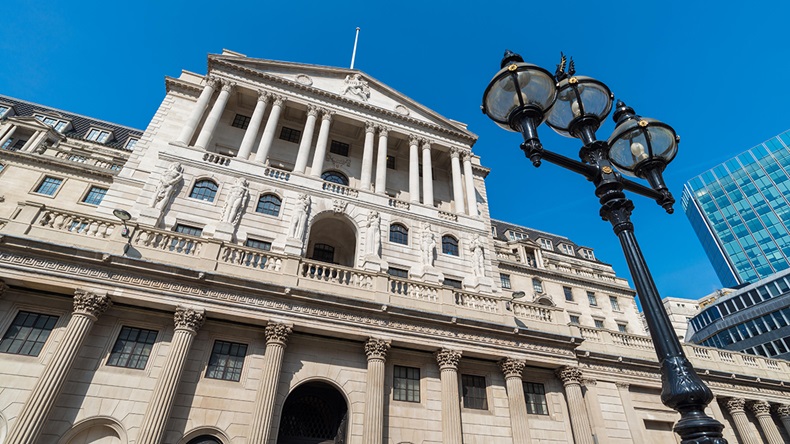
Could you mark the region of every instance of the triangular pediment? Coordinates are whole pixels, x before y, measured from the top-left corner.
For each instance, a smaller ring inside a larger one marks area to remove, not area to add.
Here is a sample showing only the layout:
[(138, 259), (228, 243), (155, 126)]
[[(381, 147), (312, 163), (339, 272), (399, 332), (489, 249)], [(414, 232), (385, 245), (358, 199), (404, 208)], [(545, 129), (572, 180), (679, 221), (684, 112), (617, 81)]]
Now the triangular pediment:
[(249, 58), (238, 54), (227, 51), (221, 55), (209, 55), (210, 69), (212, 63), (229, 64), (245, 69), (255, 71), (273, 80), (280, 80), (292, 85), (326, 95), (335, 96), (351, 103), (355, 102), (370, 108), (382, 110), (390, 114), (441, 128), (446, 131), (454, 132), (466, 139), (476, 140), (477, 136), (467, 130), (465, 124), (446, 118), (395, 90), (365, 73), (359, 70), (298, 63)]

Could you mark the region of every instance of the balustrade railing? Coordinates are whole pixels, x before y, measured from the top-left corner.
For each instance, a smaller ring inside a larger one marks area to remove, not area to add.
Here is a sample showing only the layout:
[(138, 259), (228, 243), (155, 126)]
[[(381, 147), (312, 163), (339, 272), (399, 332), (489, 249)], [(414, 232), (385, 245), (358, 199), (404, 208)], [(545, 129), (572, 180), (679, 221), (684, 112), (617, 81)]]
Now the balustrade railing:
[(325, 182), (321, 185), (323, 190), (342, 195), (347, 196), (354, 197), (358, 197), (358, 191), (349, 187), (331, 182)]
[(273, 167), (267, 166), (264, 170), (264, 176), (283, 181), (290, 181), (291, 173), (287, 171), (278, 169)]
[(203, 156), (203, 160), (207, 162), (223, 166), (229, 166), (232, 158), (215, 153), (206, 152)]
[(417, 282), (397, 278), (390, 276), (389, 281), (389, 291), (393, 294), (418, 300), (433, 302), (438, 302), (438, 296), (440, 287), (432, 286)]
[(493, 313), (499, 313), (499, 300), (497, 299), (480, 295), (456, 291), (455, 290), (454, 295), (455, 304), (469, 309)]
[(394, 198), (389, 198), (388, 202), (389, 206), (395, 208), (408, 210), (410, 207), (410, 203), (406, 201), (401, 200)]
[(647, 349), (653, 349), (653, 342), (649, 337), (617, 332), (610, 332), (612, 339), (615, 344), (636, 348)]
[(581, 335), (585, 340), (589, 340), (597, 342), (602, 342), (601, 334), (601, 330), (582, 326), (579, 326), (579, 328)]
[(174, 232), (160, 230), (147, 228), (138, 228), (133, 239), (134, 246), (149, 248), (192, 256), (198, 256), (202, 249), (204, 242), (202, 239)]
[(456, 214), (449, 212), (444, 211), (442, 210), (438, 210), (438, 214), (439, 218), (451, 221), (457, 221), (458, 218)]
[(268, 251), (232, 245), (223, 245), (220, 251), (220, 260), (226, 263), (263, 270), (277, 272), (281, 270), (283, 258)]
[(45, 227), (61, 231), (67, 231), (73, 233), (91, 237), (106, 238), (110, 236), (115, 228), (116, 223), (111, 221), (67, 211), (52, 209), (44, 209), (38, 220), (38, 224)]
[(545, 322), (553, 322), (555, 318), (553, 312), (562, 310), (556, 308), (544, 306), (543, 305), (512, 301), (510, 305), (515, 317), (535, 320)]
[(373, 286), (373, 274), (347, 267), (326, 263), (303, 260), (300, 269), (300, 276), (307, 279), (328, 282), (341, 285), (366, 289), (371, 289)]

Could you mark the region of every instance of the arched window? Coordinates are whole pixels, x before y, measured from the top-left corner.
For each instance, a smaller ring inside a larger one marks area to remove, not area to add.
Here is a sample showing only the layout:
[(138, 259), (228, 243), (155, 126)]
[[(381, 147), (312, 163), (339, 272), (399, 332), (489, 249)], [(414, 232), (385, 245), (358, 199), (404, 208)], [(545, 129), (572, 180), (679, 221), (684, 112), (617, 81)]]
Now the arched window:
[(349, 185), (348, 177), (341, 173), (336, 171), (327, 171), (322, 174), (321, 177), (325, 181), (347, 186)]
[(408, 229), (404, 226), (400, 224), (392, 224), (390, 227), (389, 241), (392, 242), (404, 245), (408, 245)]
[(221, 441), (214, 437), (207, 435), (201, 435), (189, 441), (187, 444), (222, 444)]
[(313, 250), (313, 255), (312, 259), (323, 262), (332, 263), (334, 262), (334, 247), (330, 245), (321, 243), (315, 243)]
[(444, 235), (446, 236), (442, 236), (442, 253), (455, 256), (459, 256), (458, 240), (453, 237), (449, 235)]
[(218, 187), (216, 183), (211, 180), (205, 179), (197, 181), (193, 187), (189, 197), (192, 198), (212, 202), (214, 201)]
[(281, 200), (278, 196), (271, 194), (267, 194), (262, 196), (261, 196), (257, 204), (256, 211), (257, 212), (273, 216), (278, 216), (281, 206)]

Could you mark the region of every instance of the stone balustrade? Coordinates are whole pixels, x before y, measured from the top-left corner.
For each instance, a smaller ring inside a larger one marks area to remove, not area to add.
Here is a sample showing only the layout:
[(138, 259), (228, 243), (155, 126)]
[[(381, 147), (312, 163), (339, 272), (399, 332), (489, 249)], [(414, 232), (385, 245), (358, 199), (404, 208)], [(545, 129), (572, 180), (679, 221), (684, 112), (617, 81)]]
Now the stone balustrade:
[(511, 309), (516, 317), (526, 319), (550, 323), (556, 322), (559, 318), (556, 314), (563, 311), (563, 310), (559, 308), (525, 302), (514, 301), (510, 303)]
[(272, 167), (267, 166), (264, 170), (264, 176), (277, 180), (282, 181), (289, 181), (291, 176), (290, 172)]
[(56, 209), (43, 209), (38, 219), (38, 225), (55, 230), (68, 232), (84, 236), (100, 238), (107, 238), (111, 236), (116, 227), (117, 222), (92, 216)]
[(631, 348), (637, 348), (651, 350), (651, 352), (654, 348), (652, 340), (646, 336), (630, 334), (619, 332), (610, 331), (609, 333), (611, 336), (612, 340), (615, 344), (625, 346)]
[(203, 160), (207, 162), (223, 166), (227, 166), (230, 165), (232, 158), (215, 153), (206, 152), (203, 156)]
[(322, 185), (322, 189), (329, 192), (345, 196), (354, 197), (358, 197), (358, 191), (352, 188), (342, 185), (330, 182), (324, 182)]
[(461, 291), (455, 291), (454, 296), (455, 304), (459, 306), (473, 310), (494, 313), (500, 313), (499, 303), (501, 299), (485, 296), (479, 294), (469, 293)]
[(388, 203), (390, 207), (402, 209), (407, 210), (410, 208), (410, 203), (406, 201), (401, 200), (394, 198), (388, 198)]
[(301, 278), (340, 285), (365, 289), (373, 289), (373, 283), (374, 275), (375, 274), (352, 268), (338, 265), (304, 259), (301, 264), (299, 274)]
[(274, 272), (280, 272), (283, 262), (284, 257), (273, 253), (269, 251), (234, 245), (223, 245), (220, 249), (220, 261), (229, 264)]
[(135, 233), (132, 243), (135, 247), (141, 247), (167, 251), (173, 253), (199, 257), (204, 244), (204, 240), (200, 238), (171, 231), (167, 231), (150, 228), (138, 228)]
[(457, 214), (441, 210), (438, 210), (438, 214), (439, 218), (450, 221), (457, 222), (458, 218)]
[(389, 277), (389, 285), (390, 293), (395, 295), (423, 301), (437, 302), (439, 293), (442, 287), (418, 282), (411, 281), (403, 278)]

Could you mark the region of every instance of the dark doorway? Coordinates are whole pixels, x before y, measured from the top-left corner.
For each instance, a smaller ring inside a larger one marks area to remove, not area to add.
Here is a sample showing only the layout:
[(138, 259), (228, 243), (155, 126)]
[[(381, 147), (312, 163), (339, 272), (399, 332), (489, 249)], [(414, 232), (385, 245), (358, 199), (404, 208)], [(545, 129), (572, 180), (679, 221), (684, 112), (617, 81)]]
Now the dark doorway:
[(340, 392), (329, 384), (321, 382), (309, 382), (298, 387), (288, 396), (283, 407), (279, 427), (278, 444), (345, 444), (348, 426), (346, 401)]

